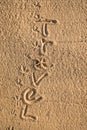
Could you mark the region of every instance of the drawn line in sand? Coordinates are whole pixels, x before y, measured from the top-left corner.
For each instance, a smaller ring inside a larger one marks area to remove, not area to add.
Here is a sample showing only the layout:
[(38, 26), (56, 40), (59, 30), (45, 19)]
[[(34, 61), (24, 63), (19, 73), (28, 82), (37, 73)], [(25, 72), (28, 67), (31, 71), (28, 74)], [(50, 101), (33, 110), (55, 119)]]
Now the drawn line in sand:
[(47, 24), (46, 23), (42, 25), (42, 36), (47, 37), (48, 35)]
[(15, 127), (11, 126), (7, 128), (5, 129), (7, 130), (14, 130), (14, 128)]
[(37, 87), (42, 80), (43, 79), (47, 76), (48, 76), (48, 73), (46, 72), (42, 74), (38, 79), (39, 80), (36, 80), (35, 75), (35, 73), (32, 74), (32, 82), (34, 87)]
[(24, 105), (21, 112), (21, 118), (24, 120), (31, 119), (32, 120), (36, 120), (37, 118), (35, 116), (31, 115), (26, 115), (27, 111), (27, 109), (29, 106), (30, 105), (31, 105), (38, 102), (38, 101), (42, 100), (42, 96), (36, 96), (36, 92), (37, 93), (35, 88), (29, 89), (31, 88), (27, 88), (23, 93), (23, 101)]
[(51, 24), (55, 24), (60, 23), (58, 20), (54, 19), (49, 19), (41, 17), (40, 14), (35, 14), (34, 19), (35, 17), (35, 22), (40, 22), (48, 24), (48, 23)]
[(41, 69), (46, 70), (47, 68), (47, 66), (46, 59), (43, 57), (39, 58), (37, 58), (33, 60), (33, 62), (34, 60), (33, 65), (36, 70), (40, 70)]
[(53, 45), (53, 41), (45, 40), (43, 37), (41, 40), (41, 50), (40, 51), (41, 55), (47, 55), (47, 51), (46, 46), (48, 44)]
[(36, 95), (36, 89), (35, 88), (29, 89), (31, 88), (28, 88), (24, 91), (23, 96), (23, 100), (26, 105), (33, 105), (31, 104), (38, 102), (36, 101), (40, 101), (38, 100), (43, 98), (42, 97), (38, 97), (34, 96)]

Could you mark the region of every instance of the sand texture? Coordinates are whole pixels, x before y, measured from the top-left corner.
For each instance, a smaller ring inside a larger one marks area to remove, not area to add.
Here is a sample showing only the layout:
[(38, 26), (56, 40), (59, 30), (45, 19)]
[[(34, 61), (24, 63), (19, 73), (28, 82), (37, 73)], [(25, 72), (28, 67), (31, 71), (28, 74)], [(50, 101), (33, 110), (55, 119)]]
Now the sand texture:
[(87, 0), (0, 0), (0, 130), (87, 130)]

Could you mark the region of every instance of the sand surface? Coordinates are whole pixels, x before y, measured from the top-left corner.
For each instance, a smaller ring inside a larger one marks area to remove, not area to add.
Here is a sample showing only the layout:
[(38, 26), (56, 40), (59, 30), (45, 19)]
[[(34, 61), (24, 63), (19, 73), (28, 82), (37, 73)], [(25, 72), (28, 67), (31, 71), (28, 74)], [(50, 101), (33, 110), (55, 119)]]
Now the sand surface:
[(0, 130), (87, 130), (87, 0), (0, 0)]

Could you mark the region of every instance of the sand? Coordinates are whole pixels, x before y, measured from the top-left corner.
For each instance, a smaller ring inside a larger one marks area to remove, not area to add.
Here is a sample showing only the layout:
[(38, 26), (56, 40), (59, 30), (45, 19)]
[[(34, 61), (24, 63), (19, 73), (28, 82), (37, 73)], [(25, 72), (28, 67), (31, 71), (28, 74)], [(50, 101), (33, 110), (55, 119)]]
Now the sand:
[(0, 0), (0, 130), (87, 130), (87, 1), (85, 0)]

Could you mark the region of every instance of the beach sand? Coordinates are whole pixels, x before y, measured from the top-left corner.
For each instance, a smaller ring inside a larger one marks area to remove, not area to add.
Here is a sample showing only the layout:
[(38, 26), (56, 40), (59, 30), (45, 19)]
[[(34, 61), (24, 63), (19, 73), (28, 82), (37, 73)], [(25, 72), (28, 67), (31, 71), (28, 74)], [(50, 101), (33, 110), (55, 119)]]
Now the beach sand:
[(0, 130), (87, 130), (87, 1), (85, 0), (0, 0)]

